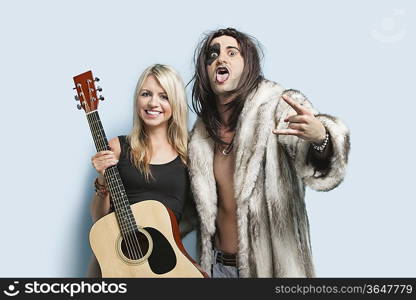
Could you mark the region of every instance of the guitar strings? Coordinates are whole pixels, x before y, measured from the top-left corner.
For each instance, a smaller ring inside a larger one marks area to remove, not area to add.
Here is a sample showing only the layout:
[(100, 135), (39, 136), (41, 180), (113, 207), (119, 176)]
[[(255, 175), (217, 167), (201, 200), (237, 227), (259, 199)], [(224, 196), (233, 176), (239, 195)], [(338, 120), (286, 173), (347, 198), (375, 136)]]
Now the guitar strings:
[[(116, 196), (113, 202), (116, 208), (118, 208), (119, 214), (123, 219), (119, 221), (122, 222), (123, 228), (127, 227), (127, 230), (125, 230), (125, 240), (127, 249), (133, 253), (129, 254), (135, 259), (138, 259), (144, 256), (141, 249), (140, 244), (135, 233), (128, 230), (130, 226), (134, 230), (134, 223), (133, 225), (134, 218), (133, 220), (126, 215), (126, 211), (120, 208), (124, 205), (118, 201), (120, 201)], [(125, 195), (125, 191), (122, 191), (121, 187), (117, 181), (116, 185), (111, 179), (110, 182), (107, 182), (111, 191), (111, 187), (115, 192), (119, 192)], [(105, 143), (106, 138), (105, 137), (105, 133), (103, 129), (99, 128), (100, 131), (105, 139), (100, 141), (104, 144), (101, 145), (103, 150), (107, 150), (108, 143)], [(108, 170), (108, 175), (109, 173), (112, 179), (116, 173), (114, 168), (110, 167)], [(96, 119), (96, 124), (101, 125), (98, 114), (97, 112)], [(127, 216), (127, 220), (130, 224), (125, 223), (126, 218)], [(132, 233), (133, 234), (133, 238), (129, 235)], [(140, 254), (138, 254), (136, 250), (139, 250)], [(136, 245), (134, 242), (135, 239)]]
[[(137, 254), (137, 251), (133, 252), (136, 254), (136, 259), (143, 257), (143, 253), (139, 242), (137, 237), (135, 233), (135, 226), (131, 219), (128, 215), (128, 211), (126, 214), (125, 210), (123, 210), (124, 217), (127, 217), (128, 222), (131, 224), (127, 224), (127, 229), (131, 228), (130, 229), (132, 230), (126, 230), (126, 234), (129, 241), (135, 241), (136, 243), (133, 242), (133, 251), (134, 250), (138, 250), (140, 254), (141, 255)], [(109, 172), (110, 173), (114, 173), (111, 175), (115, 175), (114, 169), (110, 169)], [(116, 185), (116, 189), (119, 189), (120, 192), (124, 192), (120, 189), (118, 185)], [(137, 246), (138, 247), (134, 247), (136, 244)]]
[[(125, 216), (126, 218), (125, 211), (121, 210), (122, 203), (119, 203), (119, 199), (115, 197), (114, 202), (113, 200), (114, 205), (118, 210), (119, 223), (124, 231), (122, 230), (123, 235), (125, 238), (126, 247), (130, 257), (134, 259), (138, 259), (139, 257), (138, 253), (137, 253), (135, 245), (134, 240), (130, 238), (129, 231), (125, 229), (128, 228), (128, 224), (125, 223)], [(95, 128), (98, 124), (98, 129), (100, 134), (102, 134), (105, 139), (105, 133), (99, 125), (101, 124), (98, 113), (97, 112), (97, 116), (93, 116)], [(107, 146), (105, 140), (97, 140), (98, 145), (98, 149), (103, 150), (107, 150)], [(110, 189), (110, 190), (117, 191), (117, 185), (115, 186), (111, 179), (107, 183)], [(109, 168), (107, 173), (111, 176), (116, 174), (111, 172), (111, 168)], [(137, 245), (142, 256), (142, 252), (140, 246), (136, 238)], [(126, 219), (131, 222), (129, 218)]]
[[(124, 210), (119, 209), (123, 214), (123, 219), (127, 217), (127, 219), (130, 223), (130, 228), (131, 226), (132, 231), (126, 230), (126, 234), (128, 239), (130, 240), (130, 234), (133, 235), (138, 247), (140, 253), (140, 257), (143, 257), (143, 255), (140, 244), (137, 237), (135, 232), (137, 228), (137, 225), (131, 210), (128, 200), (126, 204), (126, 197), (126, 192), (122, 183), (117, 182), (116, 189), (118, 189), (119, 194), (121, 193), (123, 199), (121, 201), (125, 202), (124, 204)], [(105, 150), (108, 146), (108, 142), (103, 127), (102, 129), (102, 124), (99, 117), (98, 111), (96, 111), (96, 115), (97, 123), (99, 128), (102, 132), (104, 145)], [(120, 176), (117, 176), (118, 171), (116, 166), (109, 168), (109, 172), (114, 174), (110, 174), (111, 178), (121, 179)], [(93, 99), (91, 94), (93, 89), (90, 88), (90, 83), (93, 82), (89, 79), (87, 83), (88, 85), (88, 89), (90, 92), (90, 99)], [(120, 202), (119, 205), (123, 206)], [(118, 202), (118, 200), (112, 202)], [(133, 247), (134, 251), (136, 249)], [(129, 216), (128, 214), (132, 214)], [(139, 257), (136, 258), (139, 259)], [(128, 228), (128, 223), (127, 226)]]
[[(134, 229), (135, 227), (131, 219), (127, 215), (127, 220), (130, 224), (126, 224), (125, 220), (126, 216), (126, 210), (121, 209), (122, 203), (119, 203), (120, 199), (114, 199), (113, 203), (120, 213), (119, 216), (121, 219), (119, 220), (121, 225), (122, 229), (126, 229), (124, 233), (126, 246), (129, 256), (134, 259), (138, 259), (143, 256), (142, 250)], [(88, 114), (91, 118), (93, 122), (90, 126), (93, 131), (97, 133), (103, 134), (103, 138), (105, 135), (104, 130), (101, 129), (99, 125), (101, 124), (97, 113), (95, 117), (94, 114)], [(111, 190), (121, 192), (124, 196), (126, 192), (122, 190), (119, 184), (115, 185), (110, 179), (107, 183), (110, 189)], [(107, 150), (107, 145), (105, 145), (105, 141), (99, 140), (97, 141), (93, 140), (98, 150)], [(110, 167), (107, 170), (109, 175), (113, 177), (116, 174), (114, 169)], [(129, 225), (133, 232), (129, 231)], [(133, 234), (133, 240), (130, 235)], [(140, 254), (136, 252), (139, 250)]]
[[(102, 150), (107, 150), (107, 143), (105, 133), (102, 127), (99, 116), (98, 111), (91, 112), (87, 113), (87, 118), (89, 122), (90, 128), (93, 134), (93, 138), (96, 136), (94, 134), (98, 125), (98, 133), (103, 135), (104, 141), (104, 145), (100, 144), (100, 140), (96, 141), (93, 139), (97, 149), (100, 150), (100, 145)], [(124, 216), (121, 215), (122, 210), (119, 207), (117, 199), (113, 199), (114, 207), (119, 209), (119, 213), (115, 215), (118, 217), (119, 224), (122, 230), (121, 231), (124, 238), (127, 250), (129, 256), (133, 258), (136, 253), (131, 245), (130, 236), (124, 236), (129, 234), (127, 229), (127, 233), (123, 234), (123, 228), (127, 225), (123, 223)], [(90, 87), (91, 80), (87, 80), (87, 86), (90, 98), (93, 99), (91, 85)], [(81, 95), (83, 98), (85, 104), (89, 111), (88, 103), (85, 98), (85, 93), (83, 90), (82, 85), (79, 86), (82, 92)], [(137, 244), (139, 248), (140, 253), (142, 253), (140, 246), (136, 237)], [(94, 112), (96, 112), (96, 118), (94, 118)], [(92, 119), (93, 123), (90, 123), (90, 119)], [(111, 191), (110, 183), (108, 185)], [(122, 217), (123, 219), (119, 219)]]
[[(90, 125), (94, 138), (96, 133), (100, 133), (101, 135), (101, 129), (100, 131), (98, 127), (97, 129), (97, 123), (99, 122), (98, 118), (93, 118), (95, 117), (93, 113), (95, 112), (92, 113), (87, 115), (90, 122), (89, 121)], [(131, 251), (132, 248), (128, 240), (126, 240), (126, 246), (128, 253), (130, 257), (133, 257), (133, 251)], [(102, 150), (105, 148), (101, 143), (100, 145), (100, 140), (97, 140), (93, 139), (95, 144), (98, 151)], [(124, 227), (124, 223), (123, 225), (122, 220), (119, 219), (119, 223), (122, 230)], [(116, 208), (117, 206), (117, 205), (116, 201), (113, 201), (113, 202)], [(111, 191), (111, 189), (110, 184), (107, 182), (108, 185)]]

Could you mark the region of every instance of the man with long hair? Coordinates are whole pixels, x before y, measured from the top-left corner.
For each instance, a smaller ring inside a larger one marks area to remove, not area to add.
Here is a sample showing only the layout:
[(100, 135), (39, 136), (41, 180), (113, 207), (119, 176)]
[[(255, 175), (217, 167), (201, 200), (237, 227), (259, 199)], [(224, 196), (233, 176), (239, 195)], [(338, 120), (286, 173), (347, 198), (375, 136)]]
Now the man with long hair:
[(286, 90), (277, 83), (263, 79), (260, 63), (260, 51), (255, 38), (231, 28), (210, 32), (201, 42), (195, 52), (195, 70), (192, 94), (193, 107), (198, 117), (191, 135), (189, 151), (191, 183), (200, 220), (201, 240), (201, 266), (215, 277), (314, 277), (308, 219), (304, 199), (306, 185), (318, 191), (328, 191), (339, 185), (345, 174), (349, 150), (349, 129), (338, 119), (326, 114), (319, 114), (301, 92), (294, 90)]

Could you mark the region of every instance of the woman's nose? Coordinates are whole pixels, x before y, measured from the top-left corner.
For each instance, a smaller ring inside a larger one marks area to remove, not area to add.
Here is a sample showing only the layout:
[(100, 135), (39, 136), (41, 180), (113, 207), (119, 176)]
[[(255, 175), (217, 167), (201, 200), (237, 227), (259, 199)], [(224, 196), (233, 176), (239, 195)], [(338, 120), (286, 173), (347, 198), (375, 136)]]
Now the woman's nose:
[(156, 96), (152, 96), (149, 101), (148, 104), (149, 107), (154, 107), (158, 105), (158, 99), (157, 101)]

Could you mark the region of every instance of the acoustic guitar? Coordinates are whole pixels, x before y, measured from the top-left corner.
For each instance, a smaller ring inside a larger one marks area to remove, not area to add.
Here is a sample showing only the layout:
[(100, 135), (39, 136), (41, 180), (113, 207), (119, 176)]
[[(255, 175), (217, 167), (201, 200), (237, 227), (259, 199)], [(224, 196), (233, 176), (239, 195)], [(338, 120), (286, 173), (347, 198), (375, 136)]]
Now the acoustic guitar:
[[(178, 225), (174, 213), (158, 201), (152, 200), (143, 201), (130, 205), (124, 186), (116, 165), (106, 169), (104, 176), (109, 190), (114, 211), (95, 222), (90, 231), (89, 239), (92, 250), (100, 265), (102, 277), (197, 277), (202, 278), (208, 276), (187, 253), (181, 241)], [(91, 70), (74, 77), (75, 89), (77, 93), (75, 99), (80, 102), (77, 108), (85, 111), (88, 122), (97, 151), (109, 150), (108, 142), (97, 110), (99, 100), (105, 100), (103, 96), (97, 97), (97, 91), (103, 90), (94, 84), (99, 78), (94, 79)]]

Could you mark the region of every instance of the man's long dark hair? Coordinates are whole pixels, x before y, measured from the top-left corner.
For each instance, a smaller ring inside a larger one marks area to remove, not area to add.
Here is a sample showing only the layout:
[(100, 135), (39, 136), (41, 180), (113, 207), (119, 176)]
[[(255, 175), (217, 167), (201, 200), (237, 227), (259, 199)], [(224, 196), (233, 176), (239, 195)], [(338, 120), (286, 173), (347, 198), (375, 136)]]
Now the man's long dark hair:
[(222, 144), (226, 144), (219, 135), (218, 131), (221, 124), (220, 116), (216, 104), (216, 97), (210, 85), (210, 81), (206, 69), (207, 55), (210, 44), (214, 38), (225, 35), (235, 38), (239, 45), (241, 54), (244, 61), (244, 68), (239, 83), (235, 90), (229, 94), (235, 96), (233, 100), (227, 104), (227, 109), (231, 109), (232, 111), (228, 125), (230, 131), (235, 131), (239, 117), (244, 105), (245, 100), (250, 93), (256, 90), (263, 77), (260, 63), (262, 51), (258, 41), (254, 38), (233, 28), (227, 28), (210, 32), (206, 36), (199, 44), (194, 53), (195, 73), (191, 81), (194, 80), (194, 84), (192, 90), (192, 106), (194, 111), (203, 121), (210, 137), (217, 143)]

